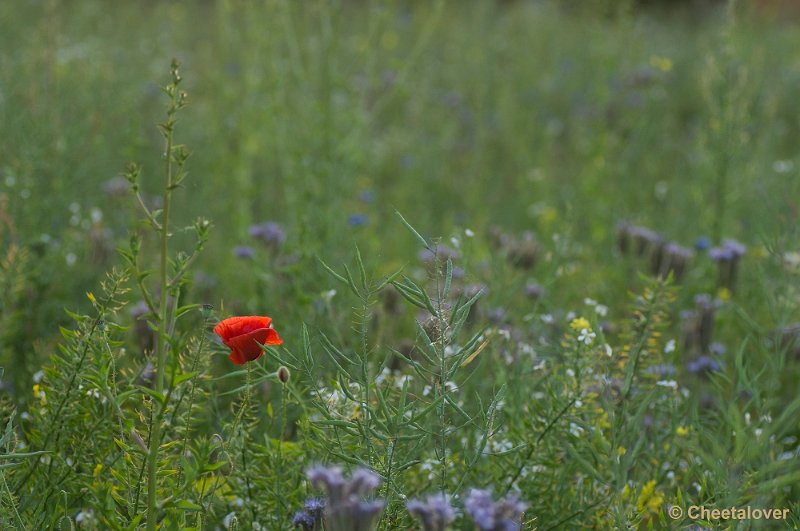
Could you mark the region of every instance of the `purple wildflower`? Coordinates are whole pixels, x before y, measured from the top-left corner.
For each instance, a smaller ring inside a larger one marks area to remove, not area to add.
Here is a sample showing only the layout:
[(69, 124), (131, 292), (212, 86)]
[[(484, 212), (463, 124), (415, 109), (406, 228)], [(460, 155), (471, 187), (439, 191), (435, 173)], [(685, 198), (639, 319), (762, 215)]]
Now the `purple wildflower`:
[(718, 286), (727, 288), (732, 291), (734, 286), (738, 270), (738, 264), (741, 258), (746, 253), (746, 247), (735, 240), (729, 239), (723, 240), (722, 246), (713, 248), (709, 251), (709, 255), (718, 265)]
[(305, 531), (315, 531), (321, 528), (321, 521), (325, 505), (324, 499), (316, 498), (308, 498), (305, 503), (303, 510), (298, 511), (294, 514), (293, 521), (293, 525), (297, 528), (301, 527)]
[(151, 351), (155, 344), (155, 334), (147, 322), (148, 317), (151, 317), (151, 313), (145, 301), (142, 300), (129, 309), (129, 313), (134, 322), (132, 329), (135, 340), (142, 351)]
[(407, 508), (410, 514), (418, 518), (422, 523), (423, 531), (445, 531), (447, 524), (451, 523), (455, 518), (455, 513), (448, 501), (447, 496), (443, 494), (429, 496), (424, 500), (412, 500), (407, 503)]
[(709, 347), (709, 352), (714, 355), (721, 356), (725, 354), (727, 350), (725, 346), (718, 342), (712, 342)]
[(236, 246), (234, 249), (234, 253), (236, 257), (243, 259), (253, 259), (255, 256), (255, 249), (249, 246)]
[(314, 531), (316, 522), (314, 518), (306, 511), (298, 511), (294, 514), (292, 522), (295, 528), (301, 528), (305, 531)]
[(437, 256), (443, 263), (448, 259), (457, 260), (461, 257), (459, 252), (444, 244), (441, 244), (434, 247), (433, 250), (429, 249), (424, 249), (419, 252), (418, 256), (420, 260), (428, 264), (432, 264)]
[(471, 489), (465, 500), (465, 509), (480, 531), (519, 531), (521, 527), (521, 519), (527, 505), (518, 500), (513, 494), (496, 502), (492, 499), (491, 492), (487, 490)]
[(121, 176), (117, 176), (106, 181), (102, 186), (103, 192), (110, 198), (121, 198), (126, 197), (130, 189), (130, 184), (127, 179)]
[(540, 285), (536, 283), (528, 283), (524, 288), (524, 293), (526, 297), (533, 299), (537, 299), (541, 297), (544, 293), (544, 288)]
[(713, 357), (706, 355), (702, 355), (687, 364), (687, 369), (690, 373), (702, 375), (706, 375), (713, 372), (718, 372), (722, 369), (720, 365)]
[(671, 272), (676, 280), (680, 280), (685, 272), (694, 255), (693, 251), (674, 242), (670, 242), (663, 246), (657, 254), (658, 258), (658, 263), (654, 264), (656, 274), (664, 276)]
[(647, 368), (646, 372), (661, 378), (674, 376), (677, 372), (676, 368), (672, 365), (668, 364), (658, 364)]
[(312, 468), (307, 472), (307, 476), (312, 485), (325, 491), (327, 495), (324, 513), (325, 531), (373, 531), (376, 522), (385, 507), (384, 500), (363, 501), (362, 497), (372, 494), (380, 483), (380, 478), (372, 472), (366, 469), (357, 469), (350, 478), (345, 478), (340, 467), (333, 467), (327, 468), (318, 466)]
[(249, 229), (249, 235), (263, 244), (268, 248), (273, 255), (277, 254), (278, 250), (286, 239), (286, 234), (281, 225), (275, 222), (265, 222), (253, 225)]

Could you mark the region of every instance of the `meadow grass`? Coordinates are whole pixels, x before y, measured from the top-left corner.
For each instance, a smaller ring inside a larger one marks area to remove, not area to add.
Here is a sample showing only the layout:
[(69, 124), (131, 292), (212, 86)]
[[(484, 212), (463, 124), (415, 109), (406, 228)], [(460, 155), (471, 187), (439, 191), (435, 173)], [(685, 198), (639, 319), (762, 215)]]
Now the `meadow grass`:
[[(797, 200), (800, 59), (797, 21), (770, 18), (749, 2), (645, 7), (629, 1), (560, 2), (238, 1), (106, 3), (14, 0), (0, 4), (0, 138), (0, 527), (19, 529), (322, 529), (396, 529), (715, 528), (796, 528), (800, 522), (800, 438)], [(243, 366), (233, 365), (213, 328), (222, 318), (269, 314), (284, 343)], [(686, 514), (690, 506), (789, 508), (788, 520), (711, 520)], [(328, 500), (323, 512), (305, 502), (314, 496)]]

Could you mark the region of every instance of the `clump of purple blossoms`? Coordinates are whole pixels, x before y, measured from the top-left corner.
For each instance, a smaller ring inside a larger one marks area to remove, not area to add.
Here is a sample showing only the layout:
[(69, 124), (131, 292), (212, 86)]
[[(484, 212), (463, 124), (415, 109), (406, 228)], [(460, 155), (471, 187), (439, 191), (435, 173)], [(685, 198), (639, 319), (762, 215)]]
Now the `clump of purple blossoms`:
[(489, 490), (471, 489), (465, 500), (465, 510), (480, 531), (521, 531), (521, 519), (527, 504), (520, 501), (512, 494), (495, 502)]
[(277, 254), (280, 247), (286, 239), (286, 234), (281, 225), (275, 222), (265, 222), (253, 225), (249, 229), (249, 235), (263, 244), (268, 248), (273, 255)]
[(422, 531), (445, 531), (448, 524), (452, 522), (455, 518), (455, 513), (453, 509), (450, 505), (446, 495), (440, 494), (428, 496), (425, 500), (412, 500), (407, 503), (407, 508), (410, 513), (422, 522)]
[(738, 270), (738, 265), (741, 258), (746, 253), (746, 247), (742, 244), (732, 239), (728, 239), (723, 241), (721, 246), (713, 248), (709, 250), (709, 255), (718, 265), (718, 285), (733, 291), (734, 286)]
[(253, 259), (256, 253), (254, 248), (247, 246), (236, 246), (234, 249), (234, 253), (237, 258), (246, 259)]
[(717, 310), (721, 305), (721, 301), (713, 299), (708, 294), (699, 294), (694, 298), (695, 309), (687, 311), (681, 312), (683, 341), (684, 349), (688, 352), (695, 352), (699, 354), (703, 354), (709, 352), (712, 341), (714, 326), (715, 314)]
[(722, 370), (720, 363), (714, 358), (708, 355), (702, 355), (687, 364), (687, 370), (691, 373), (705, 376), (714, 372), (718, 372)]
[(438, 259), (443, 262), (449, 259), (454, 261), (460, 259), (460, 253), (456, 250), (444, 244), (440, 244), (431, 249), (423, 249), (418, 254), (419, 259), (430, 266)]
[(303, 510), (297, 511), (293, 517), (293, 525), (297, 528), (301, 528), (305, 531), (318, 531), (322, 529), (321, 523), (326, 500), (318, 498), (310, 498), (305, 502)]
[(373, 493), (380, 484), (380, 478), (374, 473), (366, 469), (357, 469), (349, 478), (345, 478), (340, 467), (327, 467), (318, 466), (312, 468), (306, 473), (311, 485), (326, 492), (325, 508), (323, 515), (324, 527), (326, 531), (370, 531), (374, 529), (377, 521), (384, 509), (386, 503), (382, 500), (367, 501), (362, 498)]

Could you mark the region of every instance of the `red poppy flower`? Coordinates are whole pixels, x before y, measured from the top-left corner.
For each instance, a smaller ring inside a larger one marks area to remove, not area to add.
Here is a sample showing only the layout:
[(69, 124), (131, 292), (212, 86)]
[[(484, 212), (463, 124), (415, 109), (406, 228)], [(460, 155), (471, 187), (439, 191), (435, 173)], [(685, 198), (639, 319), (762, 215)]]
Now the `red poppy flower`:
[(214, 327), (214, 331), (231, 350), (229, 357), (234, 364), (241, 365), (259, 358), (264, 353), (260, 345), (281, 345), (282, 341), (275, 330), (271, 326), (272, 318), (264, 316), (239, 316), (228, 318), (220, 322)]

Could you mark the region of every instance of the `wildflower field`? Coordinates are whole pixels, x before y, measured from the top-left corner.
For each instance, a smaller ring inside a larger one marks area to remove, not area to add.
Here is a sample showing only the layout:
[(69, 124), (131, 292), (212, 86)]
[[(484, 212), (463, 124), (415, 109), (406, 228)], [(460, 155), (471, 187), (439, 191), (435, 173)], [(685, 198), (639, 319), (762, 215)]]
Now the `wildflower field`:
[(324, 530), (793, 529), (800, 527), (800, 21), (791, 1), (306, 0), (104, 1), (6, 0), (0, 11), (0, 529)]

